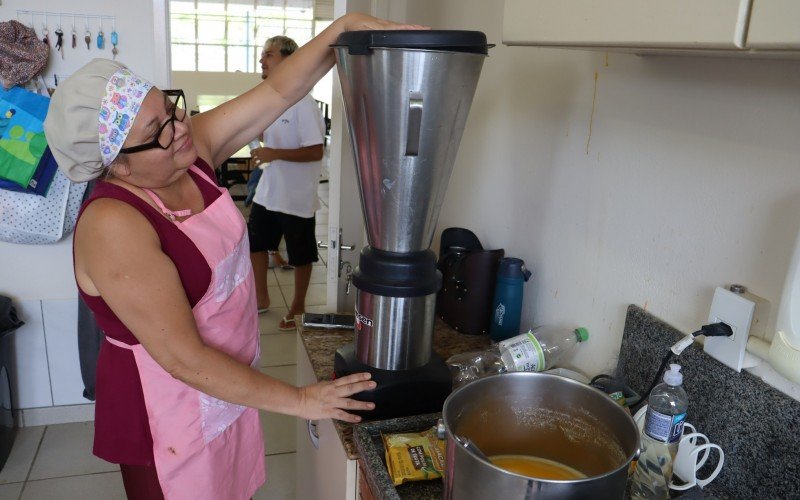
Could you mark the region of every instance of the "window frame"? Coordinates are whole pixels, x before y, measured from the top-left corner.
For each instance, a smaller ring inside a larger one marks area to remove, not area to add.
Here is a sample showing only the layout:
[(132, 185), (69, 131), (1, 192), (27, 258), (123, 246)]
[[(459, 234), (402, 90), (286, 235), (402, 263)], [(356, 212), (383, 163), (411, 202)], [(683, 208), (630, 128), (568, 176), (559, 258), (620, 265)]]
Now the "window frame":
[[(170, 35), (170, 51), (174, 46), (193, 47), (194, 59), (190, 69), (175, 69), (175, 58), (172, 58), (170, 71), (199, 71), (199, 46), (215, 46), (223, 48), (223, 68), (216, 70), (202, 70), (210, 72), (242, 72), (241, 69), (230, 70), (231, 66), (228, 47), (244, 47), (247, 55), (246, 73), (253, 74), (260, 73), (259, 60), (262, 47), (268, 37), (258, 35), (258, 25), (278, 21), (281, 26), (281, 34), (286, 35), (287, 31), (296, 33), (298, 29), (307, 30), (308, 35), (305, 39), (294, 38), (301, 46), (315, 36), (316, 21), (312, 5), (309, 18), (292, 15), (290, 0), (283, 0), (283, 7), (259, 5), (259, 0), (252, 0), (252, 9), (242, 14), (228, 14), (228, 4), (247, 5), (240, 0), (222, 0), (212, 1), (196, 0), (186, 1), (176, 0), (183, 4), (192, 3), (194, 8), (192, 12), (175, 12), (170, 8), (170, 27), (177, 20), (194, 22), (194, 40), (177, 39)], [(222, 42), (200, 39), (200, 21), (212, 19), (219, 16), (224, 22), (224, 38)], [(231, 22), (245, 24), (246, 36), (243, 44), (240, 40), (230, 43), (229, 39)], [(212, 4), (223, 5), (223, 13), (199, 12), (199, 4)], [(282, 16), (276, 16), (277, 12), (282, 12)], [(298, 28), (297, 23), (306, 25)]]

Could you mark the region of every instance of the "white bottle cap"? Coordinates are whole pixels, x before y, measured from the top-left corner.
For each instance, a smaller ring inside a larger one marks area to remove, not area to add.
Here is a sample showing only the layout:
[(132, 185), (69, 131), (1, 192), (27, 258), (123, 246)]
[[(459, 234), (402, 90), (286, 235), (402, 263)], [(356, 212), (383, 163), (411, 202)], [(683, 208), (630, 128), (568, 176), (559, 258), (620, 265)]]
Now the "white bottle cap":
[(669, 385), (673, 386), (677, 386), (681, 385), (683, 380), (683, 376), (680, 372), (681, 366), (677, 364), (670, 364), (670, 370), (664, 373), (663, 381)]

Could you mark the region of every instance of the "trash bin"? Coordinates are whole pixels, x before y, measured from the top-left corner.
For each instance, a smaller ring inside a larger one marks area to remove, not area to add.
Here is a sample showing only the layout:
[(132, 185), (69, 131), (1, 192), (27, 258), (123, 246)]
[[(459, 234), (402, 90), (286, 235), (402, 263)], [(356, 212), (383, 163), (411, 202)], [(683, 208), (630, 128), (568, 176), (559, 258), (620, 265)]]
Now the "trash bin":
[(8, 358), (11, 356), (8, 354), (11, 334), (11, 332), (2, 335), (0, 339), (0, 356), (2, 359), (2, 366), (0, 366), (0, 471), (4, 467), (13, 446), (16, 435), (16, 429), (13, 412), (11, 394)]
[(17, 316), (10, 298), (0, 295), (0, 471), (4, 467), (13, 446), (16, 435), (16, 429), (13, 412), (10, 373), (12, 350), (13, 343), (12, 339), (14, 330), (25, 324)]

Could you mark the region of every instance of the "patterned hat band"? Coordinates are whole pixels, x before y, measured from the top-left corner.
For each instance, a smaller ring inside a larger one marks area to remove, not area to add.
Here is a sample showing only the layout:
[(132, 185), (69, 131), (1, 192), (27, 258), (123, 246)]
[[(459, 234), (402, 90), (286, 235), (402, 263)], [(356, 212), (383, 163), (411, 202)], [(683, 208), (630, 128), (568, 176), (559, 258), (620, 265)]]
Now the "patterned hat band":
[(130, 131), (135, 118), (140, 110), (143, 100), (154, 85), (125, 68), (115, 72), (107, 82), (99, 113), (99, 144), (103, 167), (110, 165), (117, 156)]

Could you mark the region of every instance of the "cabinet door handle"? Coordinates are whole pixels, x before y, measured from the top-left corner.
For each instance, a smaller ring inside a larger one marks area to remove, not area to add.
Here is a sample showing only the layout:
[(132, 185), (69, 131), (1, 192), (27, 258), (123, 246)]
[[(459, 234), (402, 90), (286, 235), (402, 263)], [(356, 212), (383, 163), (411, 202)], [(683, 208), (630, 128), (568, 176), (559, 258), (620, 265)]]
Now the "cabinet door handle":
[(310, 440), (315, 449), (319, 449), (319, 434), (317, 426), (317, 422), (312, 420), (307, 420), (307, 426)]

